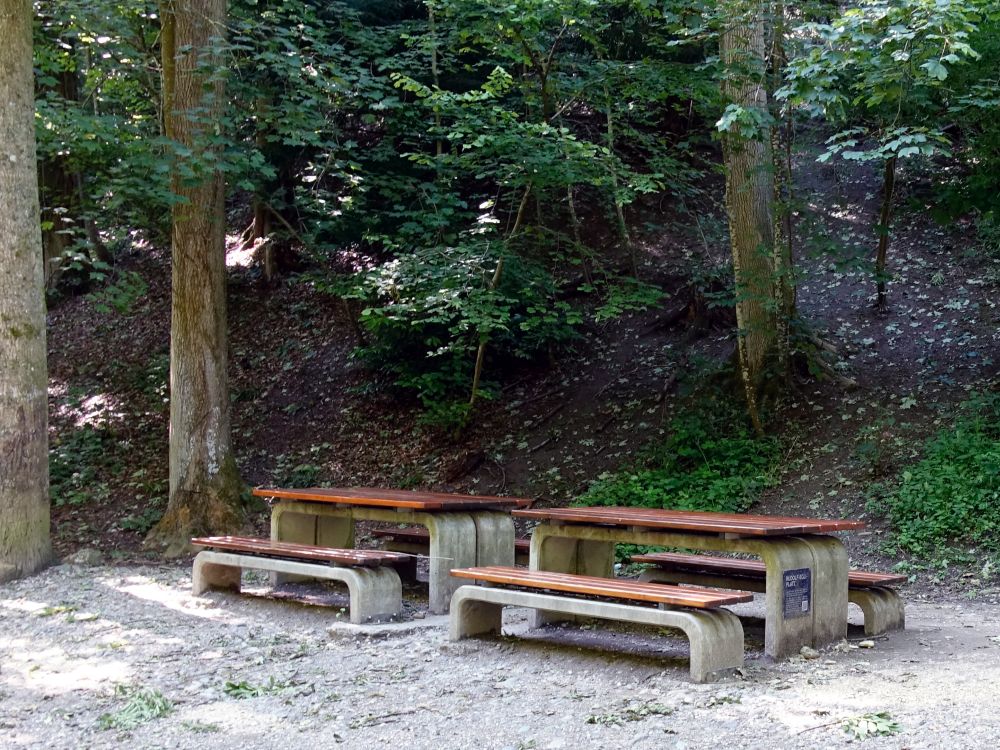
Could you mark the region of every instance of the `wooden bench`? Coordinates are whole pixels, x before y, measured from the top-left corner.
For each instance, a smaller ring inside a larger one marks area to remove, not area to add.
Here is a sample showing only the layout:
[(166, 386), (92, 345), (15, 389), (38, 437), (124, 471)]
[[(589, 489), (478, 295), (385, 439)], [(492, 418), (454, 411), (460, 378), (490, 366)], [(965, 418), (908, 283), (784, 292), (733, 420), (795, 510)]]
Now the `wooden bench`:
[(690, 675), (695, 682), (708, 681), (743, 665), (743, 631), (740, 619), (720, 606), (753, 600), (752, 595), (746, 594), (543, 571), (531, 571), (515, 567), (491, 566), (451, 570), (453, 576), (482, 582), (488, 585), (463, 585), (454, 592), (450, 609), (450, 639), (456, 641), (475, 635), (501, 633), (503, 606), (525, 607), (576, 616), (613, 620), (680, 629), (690, 642)]
[[(428, 529), (423, 528), (409, 527), (407, 528), (398, 528), (376, 529), (371, 532), (371, 536), (383, 540), (383, 547), (388, 550), (415, 554), (428, 555), (430, 542)], [(514, 542), (515, 562), (520, 565), (527, 565), (530, 552), (530, 538), (515, 538)]]
[(265, 570), (278, 573), (341, 581), (347, 585), (350, 599), (350, 621), (357, 624), (399, 617), (402, 609), (402, 589), (400, 577), (392, 566), (405, 563), (409, 556), (399, 553), (380, 550), (338, 549), (291, 543), (276, 542), (266, 539), (225, 536), (193, 538), (192, 544), (205, 549), (195, 557), (193, 569), (193, 593), (198, 596), (210, 589), (241, 591), (241, 575), (244, 568)]
[[(765, 591), (766, 566), (760, 561), (663, 552), (631, 556), (631, 562), (656, 566), (640, 575), (642, 581), (666, 583), (685, 583), (759, 592)], [(878, 635), (892, 630), (905, 628), (904, 600), (890, 586), (906, 582), (906, 575), (850, 570), (848, 576), (848, 600), (863, 610), (865, 635)]]

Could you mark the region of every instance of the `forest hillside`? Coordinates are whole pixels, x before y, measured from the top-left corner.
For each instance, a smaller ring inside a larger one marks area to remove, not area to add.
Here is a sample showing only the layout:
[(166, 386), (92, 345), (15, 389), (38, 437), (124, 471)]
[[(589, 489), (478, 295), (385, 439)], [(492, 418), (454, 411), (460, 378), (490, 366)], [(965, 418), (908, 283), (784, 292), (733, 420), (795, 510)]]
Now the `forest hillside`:
[[(237, 0), (204, 34), (193, 21), (213, 3), (184, 2), (162, 17), (157, 3), (35, 2), (34, 67), (48, 328), (50, 489), (53, 545), (61, 557), (91, 546), (116, 560), (159, 556), (158, 542), (203, 529), (178, 522), (205, 437), (207, 415), (224, 414), (214, 429), (231, 432), (224, 477), (206, 484), (223, 506), (263, 531), (268, 515), (244, 487), (357, 485), (525, 496), (542, 505), (605, 504), (862, 518), (870, 529), (849, 539), (852, 556), (978, 596), (1000, 555), (1000, 215), (996, 213), (1000, 168), (1000, 19), (994, 4), (973, 0), (792, 4), (766, 12), (756, 3), (541, 2)], [(193, 378), (169, 378), (209, 359), (225, 396), (212, 405)]]

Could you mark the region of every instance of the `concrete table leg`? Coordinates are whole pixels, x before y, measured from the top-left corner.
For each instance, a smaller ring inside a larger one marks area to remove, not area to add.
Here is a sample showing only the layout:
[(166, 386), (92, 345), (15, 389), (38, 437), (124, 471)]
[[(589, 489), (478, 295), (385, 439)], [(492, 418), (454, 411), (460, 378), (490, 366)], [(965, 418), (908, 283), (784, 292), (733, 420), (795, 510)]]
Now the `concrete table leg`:
[[(322, 507), (312, 507), (302, 503), (284, 502), (276, 505), (272, 511), (271, 520), (271, 540), (277, 541), (321, 546), (339, 549), (350, 549), (354, 547), (354, 519), (350, 508)], [(277, 586), (289, 582), (311, 580), (307, 577), (280, 572), (272, 572), (271, 577), (272, 586)]]
[(514, 544), (515, 532), (513, 520), (509, 514), (497, 512), (479, 512), (471, 514), (476, 526), (476, 566), (490, 566), (494, 565), (511, 566), (515, 564)]
[(814, 535), (803, 535), (800, 539), (808, 544), (813, 555), (813, 647), (818, 648), (841, 640), (847, 636), (848, 617), (849, 563), (847, 552), (840, 540), (834, 537)]
[[(615, 542), (602, 540), (572, 538), (560, 535), (558, 529), (543, 525), (535, 528), (532, 533), (529, 569), (558, 572), (609, 578), (614, 576)], [(539, 627), (545, 624), (579, 619), (570, 614), (562, 614), (541, 610), (533, 610), (529, 617), (529, 621), (532, 627)]]
[[(452, 594), (462, 584), (461, 580), (450, 575), (451, 569), (475, 567), (477, 558), (477, 533), (476, 523), (469, 513), (450, 513), (446, 514), (422, 514), (421, 522), (428, 528), (430, 535), (429, 610), (436, 615), (448, 612)], [(511, 550), (513, 550), (513, 540), (511, 539)]]
[[(753, 544), (766, 565), (766, 580), (765, 603), (766, 609), (765, 632), (765, 653), (769, 658), (778, 659), (798, 654), (802, 646), (812, 646), (814, 642), (814, 605), (817, 595), (815, 587), (816, 575), (812, 547), (805, 541), (785, 538), (779, 542)], [(805, 603), (805, 609), (786, 606), (786, 574), (793, 571), (803, 571), (810, 582), (810, 597)], [(844, 611), (844, 623), (846, 628), (846, 610)]]

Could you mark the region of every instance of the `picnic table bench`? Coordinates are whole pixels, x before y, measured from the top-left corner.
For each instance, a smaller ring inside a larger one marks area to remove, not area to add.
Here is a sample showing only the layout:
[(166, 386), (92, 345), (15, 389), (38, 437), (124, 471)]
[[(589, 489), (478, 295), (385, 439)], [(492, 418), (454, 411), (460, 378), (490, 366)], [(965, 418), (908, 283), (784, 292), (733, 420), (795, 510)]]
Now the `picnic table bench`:
[[(538, 522), (531, 535), (530, 569), (608, 577), (612, 577), (616, 542), (718, 552), (748, 553), (762, 559), (765, 569), (765, 656), (776, 659), (799, 653), (802, 646), (821, 647), (847, 635), (848, 583), (848, 557), (842, 542), (831, 533), (863, 528), (863, 521), (685, 511), (628, 507), (578, 507), (541, 509), (514, 509), (513, 516)], [(540, 610), (533, 615), (535, 625), (553, 619), (554, 615)]]
[(452, 576), (481, 582), (487, 585), (463, 585), (454, 592), (450, 610), (450, 638), (454, 641), (481, 634), (500, 634), (503, 606), (514, 606), (591, 618), (613, 620), (678, 629), (687, 636), (690, 646), (690, 673), (693, 680), (700, 682), (711, 680), (743, 665), (743, 628), (738, 618), (720, 606), (753, 600), (750, 594), (550, 572), (503, 566), (451, 570)]
[[(640, 574), (640, 580), (650, 582), (683, 583), (760, 592), (766, 591), (766, 566), (760, 561), (678, 553), (661, 552), (630, 556), (631, 562), (655, 566)], [(863, 611), (865, 635), (877, 635), (905, 627), (904, 601), (891, 586), (907, 582), (907, 575), (848, 570), (848, 601), (857, 605)]]
[(433, 613), (445, 613), (457, 584), (449, 575), (449, 569), (479, 565), (508, 565), (514, 562), (514, 526), (509, 510), (531, 504), (529, 499), (372, 488), (258, 488), (253, 491), (255, 495), (272, 499), (271, 536), (273, 540), (339, 548), (354, 548), (355, 522), (360, 520), (419, 525), (427, 529), (429, 541), (429, 610)]
[(357, 624), (398, 617), (402, 610), (402, 589), (400, 577), (393, 566), (405, 563), (409, 556), (401, 553), (379, 550), (340, 549), (301, 544), (276, 542), (266, 539), (230, 536), (193, 538), (191, 544), (204, 548), (195, 558), (193, 568), (193, 594), (200, 595), (211, 588), (241, 592), (242, 570), (246, 568), (339, 581), (347, 584), (350, 600), (350, 621)]

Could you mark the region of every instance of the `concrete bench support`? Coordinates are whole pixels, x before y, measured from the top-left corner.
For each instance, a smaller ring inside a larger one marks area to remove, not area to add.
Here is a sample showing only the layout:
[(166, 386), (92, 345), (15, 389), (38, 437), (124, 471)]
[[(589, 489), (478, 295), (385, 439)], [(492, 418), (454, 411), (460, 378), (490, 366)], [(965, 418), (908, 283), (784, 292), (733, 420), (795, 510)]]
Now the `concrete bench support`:
[[(848, 601), (858, 606), (863, 613), (864, 631), (866, 635), (880, 635), (890, 631), (905, 629), (904, 601), (895, 590), (884, 587), (850, 587), (848, 591)], [(733, 576), (716, 573), (699, 572), (658, 568), (651, 568), (640, 574), (639, 580), (644, 582), (674, 584), (687, 584), (760, 593), (766, 592), (766, 581), (742, 576)]]
[(710, 681), (742, 666), (744, 662), (742, 625), (736, 616), (725, 610), (654, 609), (649, 607), (582, 599), (559, 595), (463, 584), (453, 595), (450, 612), (450, 640), (455, 641), (482, 634), (500, 634), (503, 606), (527, 607), (539, 611), (673, 628), (683, 631), (690, 642), (690, 672), (692, 680), (699, 682)]
[(204, 550), (196, 556), (193, 569), (193, 593), (198, 596), (211, 589), (221, 589), (239, 592), (241, 588), (241, 571), (245, 568), (271, 571), (275, 573), (339, 581), (347, 585), (350, 598), (350, 621), (356, 624), (389, 619), (399, 616), (402, 610), (402, 589), (399, 575), (390, 567), (343, 567), (250, 555)]

